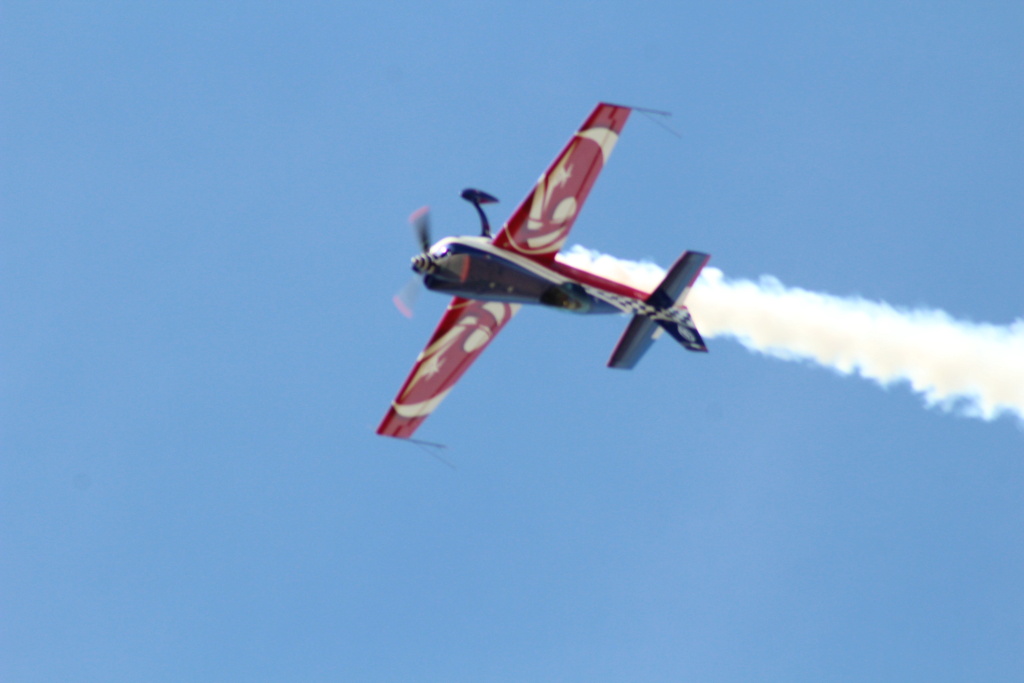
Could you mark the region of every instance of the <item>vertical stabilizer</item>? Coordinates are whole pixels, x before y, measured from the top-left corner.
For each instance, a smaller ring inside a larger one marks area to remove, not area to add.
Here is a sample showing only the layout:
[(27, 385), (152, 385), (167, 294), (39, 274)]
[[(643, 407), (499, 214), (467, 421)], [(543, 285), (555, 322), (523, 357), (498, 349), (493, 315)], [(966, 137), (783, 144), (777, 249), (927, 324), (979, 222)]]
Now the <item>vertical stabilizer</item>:
[(706, 347), (688, 311), (682, 305), (694, 281), (711, 256), (703, 253), (687, 251), (673, 265), (661, 283), (646, 300), (653, 310), (635, 315), (620, 339), (608, 363), (608, 367), (632, 369), (657, 338), (666, 331), (689, 351), (706, 352)]

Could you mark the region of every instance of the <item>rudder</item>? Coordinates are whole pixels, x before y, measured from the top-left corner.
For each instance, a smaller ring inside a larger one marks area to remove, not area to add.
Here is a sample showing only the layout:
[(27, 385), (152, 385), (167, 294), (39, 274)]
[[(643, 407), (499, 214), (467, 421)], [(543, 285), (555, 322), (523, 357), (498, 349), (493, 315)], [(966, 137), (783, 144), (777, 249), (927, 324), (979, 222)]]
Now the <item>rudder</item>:
[(645, 302), (656, 310), (651, 314), (637, 313), (633, 318), (617, 344), (607, 364), (610, 368), (632, 369), (664, 330), (688, 350), (705, 353), (707, 349), (688, 311), (680, 308), (697, 276), (711, 256), (706, 253), (686, 251), (672, 266), (663, 280)]

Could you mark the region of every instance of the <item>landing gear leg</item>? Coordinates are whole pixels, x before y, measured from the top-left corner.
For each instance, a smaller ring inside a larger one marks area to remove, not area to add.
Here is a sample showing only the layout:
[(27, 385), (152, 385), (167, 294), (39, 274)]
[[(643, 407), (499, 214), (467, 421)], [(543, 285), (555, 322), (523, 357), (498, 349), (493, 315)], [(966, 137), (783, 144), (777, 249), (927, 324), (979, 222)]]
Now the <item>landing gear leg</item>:
[(468, 188), (462, 192), (461, 197), (473, 204), (479, 215), (481, 220), (481, 235), (490, 239), (491, 233), (489, 223), (485, 213), (482, 208), (481, 204), (497, 203), (498, 199), (478, 189)]

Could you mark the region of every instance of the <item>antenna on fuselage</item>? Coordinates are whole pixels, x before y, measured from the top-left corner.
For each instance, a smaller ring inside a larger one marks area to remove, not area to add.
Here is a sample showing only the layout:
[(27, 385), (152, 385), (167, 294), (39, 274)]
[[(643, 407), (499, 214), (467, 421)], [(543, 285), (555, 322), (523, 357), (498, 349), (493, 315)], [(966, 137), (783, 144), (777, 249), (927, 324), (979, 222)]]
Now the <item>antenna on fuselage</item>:
[(474, 205), (481, 219), (481, 233), (483, 237), (491, 238), (490, 226), (486, 215), (481, 206), (481, 204), (497, 203), (499, 200), (491, 195), (478, 189), (468, 188), (461, 193), (461, 197)]

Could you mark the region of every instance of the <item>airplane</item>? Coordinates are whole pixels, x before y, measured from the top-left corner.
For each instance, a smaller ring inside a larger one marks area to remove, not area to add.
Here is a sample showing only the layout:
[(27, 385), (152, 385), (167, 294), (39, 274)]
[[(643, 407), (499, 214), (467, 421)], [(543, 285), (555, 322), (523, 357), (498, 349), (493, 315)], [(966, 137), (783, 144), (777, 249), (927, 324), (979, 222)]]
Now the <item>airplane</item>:
[(428, 209), (422, 208), (410, 217), (423, 251), (412, 259), (412, 268), (429, 290), (454, 295), (434, 332), (376, 431), (379, 435), (408, 439), (439, 405), (463, 374), (524, 304), (539, 305), (581, 314), (624, 312), (633, 316), (607, 363), (612, 368), (632, 369), (652, 344), (665, 331), (689, 351), (708, 351), (684, 303), (692, 285), (710, 256), (701, 252), (685, 251), (653, 292), (646, 292), (570, 265), (557, 257), (595, 181), (613, 149), (633, 108), (600, 102), (497, 234), (493, 236), (483, 206), (498, 201), (481, 190), (467, 189), (461, 195), (477, 210), (481, 223), (480, 236), (446, 237), (431, 246)]

